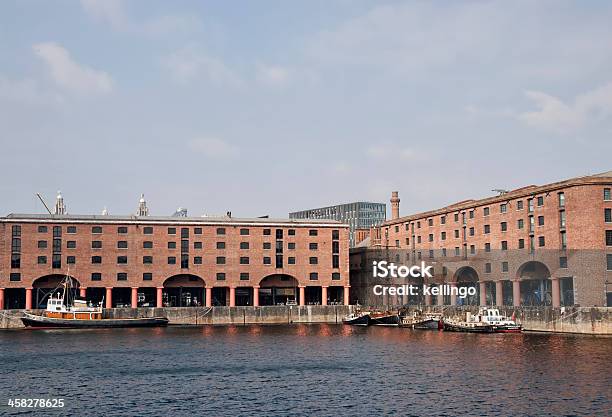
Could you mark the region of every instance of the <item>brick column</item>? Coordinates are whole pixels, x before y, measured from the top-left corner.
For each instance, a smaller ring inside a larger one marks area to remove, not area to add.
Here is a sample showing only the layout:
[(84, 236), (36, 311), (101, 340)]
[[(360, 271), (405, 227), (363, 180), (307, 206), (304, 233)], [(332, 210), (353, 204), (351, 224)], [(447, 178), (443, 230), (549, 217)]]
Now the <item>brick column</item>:
[(430, 306), (432, 301), (431, 296), (431, 294), (426, 294), (424, 300), (425, 300), (425, 304), (426, 306)]
[(32, 292), (33, 288), (32, 287), (28, 287), (27, 289), (26, 287), (25, 302), (25, 309), (27, 310), (31, 310), (32, 308)]
[(496, 292), (495, 303), (498, 307), (503, 305), (503, 281), (496, 281), (495, 284)]
[[(456, 303), (457, 296), (453, 291), (450, 296), (451, 298), (451, 305), (454, 306), (458, 303)], [(451, 292), (453, 288), (457, 287), (457, 283), (455, 282), (450, 282), (448, 284), (451, 290)]]
[(305, 286), (299, 286), (299, 304), (300, 306), (304, 306), (305, 304)]
[(346, 285), (344, 286), (343, 303), (345, 305), (350, 305), (350, 285)]
[(84, 287), (80, 287), (79, 290), (79, 294), (81, 298), (86, 298), (86, 289), (88, 288)]
[(157, 287), (156, 290), (156, 307), (160, 308), (163, 307), (163, 287)]
[(259, 286), (253, 286), (253, 305), (254, 307), (258, 307), (259, 305)]
[(4, 288), (0, 288), (0, 310), (3, 310), (4, 308)]
[(212, 307), (212, 287), (206, 287), (206, 307)]
[(112, 287), (106, 287), (106, 295), (105, 308), (112, 308)]
[(559, 278), (551, 278), (552, 283), (551, 287), (552, 293), (552, 306), (555, 307), (560, 307), (560, 285)]
[(321, 305), (327, 305), (327, 298), (328, 286), (323, 286), (321, 287), (322, 291), (322, 296)]
[(233, 286), (229, 288), (229, 306), (231, 307), (235, 307), (235, 286), (234, 288)]
[(512, 281), (513, 285), (513, 306), (516, 307), (520, 307), (520, 280), (514, 280)]
[(138, 298), (137, 294), (138, 290), (138, 287), (132, 287), (131, 290), (131, 308), (137, 308), (138, 306)]
[(479, 281), (479, 305), (481, 306), (485, 306), (486, 304), (486, 283), (481, 281), (480, 283)]

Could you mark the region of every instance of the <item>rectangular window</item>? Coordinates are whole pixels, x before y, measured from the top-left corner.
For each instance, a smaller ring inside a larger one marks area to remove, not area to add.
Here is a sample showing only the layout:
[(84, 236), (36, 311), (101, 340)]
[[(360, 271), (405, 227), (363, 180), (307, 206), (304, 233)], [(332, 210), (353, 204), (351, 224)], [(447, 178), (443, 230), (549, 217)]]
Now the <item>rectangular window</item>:
[(489, 207), (485, 207), (483, 210), (483, 215), (485, 216), (489, 216), (490, 212), (490, 211)]
[(60, 269), (62, 267), (61, 256), (60, 254), (53, 254), (52, 257), (52, 268), (56, 269)]
[(76, 262), (75, 256), (68, 256), (66, 260), (66, 263), (70, 265), (74, 265)]
[(153, 227), (148, 226), (143, 228), (143, 233), (146, 235), (152, 235), (153, 233)]
[(283, 239), (283, 230), (281, 229), (276, 229), (276, 239)]
[(249, 249), (249, 242), (240, 242), (240, 249), (246, 250), (244, 249)]
[(76, 241), (67, 241), (67, 248), (70, 249), (76, 249), (77, 243), (76, 245)]
[(314, 281), (318, 280), (318, 273), (316, 272), (311, 272), (309, 275), (309, 279), (312, 281)]
[(250, 233), (248, 228), (241, 228), (239, 233), (244, 236), (249, 234)]
[(567, 249), (567, 235), (565, 231), (562, 231), (560, 234), (561, 245), (561, 249)]
[[(446, 232), (441, 232), (441, 240), (446, 240)], [(408, 245), (408, 241), (407, 239), (407, 243)]]
[(61, 239), (54, 239), (53, 242), (53, 252), (61, 252)]
[(125, 226), (119, 226), (117, 230), (118, 234), (127, 234), (128, 232), (128, 228)]
[(271, 258), (269, 257), (263, 257), (263, 264), (266, 265), (271, 265)]
[(606, 255), (607, 261), (607, 269), (608, 271), (612, 271), (612, 254), (608, 254)]
[(400, 248), (400, 240), (395, 240), (395, 246), (396, 248)]
[(143, 256), (143, 264), (153, 264), (153, 257), (148, 255), (147, 256)]
[(240, 273), (240, 280), (243, 281), (248, 281), (250, 278), (249, 273), (245, 272), (241, 272), (243, 273)]
[(533, 198), (529, 198), (527, 201), (528, 205), (528, 212), (533, 212), (534, 210), (534, 205)]
[(316, 257), (309, 257), (309, 263), (310, 265), (314, 265), (318, 264), (318, 258)]
[(459, 238), (459, 230), (455, 229), (457, 230), (454, 230), (454, 236), (455, 238)]
[(339, 240), (339, 230), (332, 230), (332, 240)]
[(117, 281), (127, 281), (127, 273), (121, 272), (119, 273), (117, 273)]
[(524, 220), (522, 219), (518, 219), (517, 222), (517, 228), (519, 229), (523, 229), (524, 227)]
[(533, 233), (535, 229), (535, 221), (534, 216), (529, 216), (529, 232)]
[(310, 229), (312, 230), (309, 230), (309, 236), (318, 236), (318, 231), (314, 229)]
[(509, 270), (509, 263), (507, 261), (503, 261), (505, 262), (502, 262), (502, 272), (508, 272)]
[(91, 248), (94, 249), (101, 249), (102, 247), (102, 241), (92, 241), (91, 244)]
[[(290, 250), (295, 250), (296, 246), (296, 243), (294, 242), (288, 242), (288, 244), (287, 248)], [(263, 248), (266, 249), (265, 247)], [(265, 246), (265, 244), (263, 245)]]
[(491, 252), (491, 244), (489, 243), (485, 243), (485, 252)]
[(445, 257), (447, 256), (447, 250), (446, 248), (442, 248), (442, 256)]
[(217, 228), (216, 230), (216, 234), (219, 235), (225, 235), (226, 233), (226, 229), (224, 228)]
[(559, 267), (562, 268), (568, 268), (568, 261), (567, 257), (560, 257), (559, 260)]
[(216, 244), (216, 248), (219, 249), (225, 249), (226, 247), (226, 246), (225, 242), (217, 242)]
[(92, 256), (91, 261), (92, 264), (101, 264), (102, 262), (102, 257), (100, 256)]
[(309, 249), (312, 250), (317, 250), (318, 248), (318, 243), (314, 242), (310, 242), (312, 243), (309, 243)]
[(538, 226), (544, 226), (544, 216), (538, 216)]
[(194, 242), (194, 249), (202, 249), (203, 247), (203, 242)]
[(460, 256), (460, 249), (459, 247), (455, 247), (455, 256)]
[(560, 228), (565, 228), (566, 226), (566, 212), (563, 210), (558, 213), (560, 214), (559, 221)]
[[(428, 220), (428, 226), (431, 226), (429, 227), (433, 226), (433, 219), (431, 218), (429, 219)], [(397, 231), (399, 231), (398, 229)]]
[(182, 253), (186, 253), (189, 252), (189, 240), (185, 239), (181, 240), (181, 251)]
[(428, 236), (428, 240), (429, 242), (433, 242), (434, 240), (434, 236), (433, 234), (429, 234)]
[(47, 257), (45, 256), (38, 256), (37, 261), (38, 264), (47, 264)]
[(294, 257), (288, 257), (288, 264), (293, 265), (294, 265), (296, 261), (295, 262), (296, 258)]
[(419, 228), (420, 230), (421, 226), (421, 222), (419, 221), (417, 221), (417, 228)]
[(118, 256), (117, 259), (117, 264), (121, 264), (123, 265), (128, 263), (128, 259), (127, 256)]
[(97, 272), (93, 272), (95, 273), (91, 273), (91, 281), (101, 281), (102, 279), (102, 274)]
[(168, 249), (176, 249), (176, 242), (168, 242), (167, 245)]
[(189, 228), (181, 228), (181, 238), (184, 239), (188, 239), (189, 237)]
[(524, 249), (525, 247), (525, 240), (523, 239), (519, 239), (518, 242), (518, 248), (520, 249)]
[(53, 229), (53, 236), (54, 238), (59, 237), (61, 237), (62, 233), (61, 230), (61, 226), (54, 226)]
[(152, 249), (153, 247), (153, 242), (151, 241), (144, 241), (143, 244), (143, 248), (146, 249)]
[(101, 234), (102, 232), (102, 227), (100, 226), (93, 226), (92, 229), (92, 234)]
[(469, 218), (472, 219), (473, 219), (475, 214), (475, 210), (470, 210), (469, 213)]
[(12, 282), (16, 282), (21, 281), (21, 274), (19, 273), (10, 273), (9, 278), (10, 281)]
[(459, 221), (459, 215), (458, 213), (454, 213), (454, 221), (457, 222)]
[(522, 210), (523, 208), (523, 200), (519, 200), (516, 202), (517, 206), (517, 210)]
[(485, 273), (491, 273), (491, 263), (485, 263)]
[(181, 256), (181, 268), (185, 269), (188, 268), (189, 268), (189, 254), (187, 253), (182, 253)]
[(39, 249), (43, 249), (47, 248), (47, 241), (38, 241), (38, 244), (37, 245)]
[(544, 198), (543, 196), (539, 196), (538, 198), (537, 196), (537, 206), (540, 207), (544, 205)]
[(175, 256), (171, 256), (167, 258), (167, 263), (170, 265), (175, 265), (176, 263), (176, 258)]
[(612, 209), (610, 208), (606, 208), (604, 211), (604, 219), (606, 223), (608, 223), (612, 222)]
[(128, 247), (128, 242), (126, 241), (118, 241), (117, 244), (117, 248), (120, 249), (127, 249)]
[(249, 257), (240, 257), (240, 261), (239, 261), (241, 265), (248, 265), (249, 263)]
[(508, 250), (508, 242), (506, 241), (501, 241), (501, 250)]
[(565, 196), (563, 192), (559, 192), (558, 195), (558, 201), (559, 207), (565, 207)]
[(501, 229), (502, 232), (506, 232), (507, 230), (507, 222), (502, 222), (500, 223)]
[(266, 236), (270, 236), (271, 234), (271, 229), (263, 229), (263, 235)]
[(500, 213), (506, 213), (507, 211), (507, 205), (506, 203), (502, 203), (501, 205), (500, 203)]
[(152, 273), (146, 272), (144, 273), (143, 274), (143, 281), (152, 281), (153, 277)]
[(198, 256), (197, 256), (195, 257), (194, 258), (194, 265), (201, 265), (202, 263), (202, 257)]
[(332, 280), (340, 280), (341, 278), (341, 274), (337, 272), (333, 272), (335, 273), (332, 273)]
[(485, 234), (489, 234), (490, 232), (490, 225), (484, 225), (484, 232)]
[(421, 236), (417, 236), (417, 243), (419, 243), (420, 245), (421, 241)]
[(470, 236), (474, 236), (475, 234), (475, 229), (474, 227), (470, 227), (469, 230), (469, 234)]
[(200, 227), (196, 227), (195, 229), (194, 227), (194, 235), (202, 235), (202, 230), (204, 230)]
[(603, 197), (605, 201), (609, 201), (612, 200), (612, 189), (610, 188), (604, 188)]
[(226, 277), (226, 274), (222, 272), (218, 272), (220, 273), (216, 273), (216, 280), (219, 281), (225, 281)]
[(176, 228), (174, 227), (168, 227), (167, 231), (168, 235), (176, 235)]
[(475, 246), (476, 245), (470, 245), (470, 254), (474, 254), (476, 253)]
[(225, 264), (226, 262), (226, 258), (222, 256), (218, 256), (220, 257), (216, 257), (216, 264), (221, 265)]
[(48, 230), (47, 226), (38, 226), (38, 233), (47, 233), (48, 231)]
[(612, 230), (606, 230), (605, 234), (606, 240), (606, 246), (612, 246)]
[(544, 247), (545, 245), (545, 238), (544, 236), (540, 236), (539, 238), (538, 236), (538, 243), (539, 247)]

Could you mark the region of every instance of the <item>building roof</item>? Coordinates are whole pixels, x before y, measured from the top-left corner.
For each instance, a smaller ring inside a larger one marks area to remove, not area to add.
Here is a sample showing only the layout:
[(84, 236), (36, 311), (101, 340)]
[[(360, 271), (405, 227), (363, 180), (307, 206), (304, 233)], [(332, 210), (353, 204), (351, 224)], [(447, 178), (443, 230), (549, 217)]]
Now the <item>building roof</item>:
[(19, 214), (13, 213), (4, 217), (0, 217), (0, 222), (24, 222), (29, 223), (34, 222), (57, 223), (128, 223), (151, 224), (192, 224), (205, 225), (214, 224), (237, 225), (253, 225), (258, 226), (271, 225), (291, 225), (307, 227), (347, 227), (349, 226), (335, 220), (319, 219), (281, 219), (259, 218), (234, 218), (225, 216), (221, 217), (187, 217), (165, 216), (143, 216), (95, 215), (85, 215), (71, 214), (63, 215), (41, 214)]
[(343, 206), (345, 206), (355, 204), (371, 204), (381, 206), (387, 206), (385, 205), (387, 204), (378, 202), (358, 201), (354, 201), (356, 202), (343, 203), (327, 206), (307, 209), (295, 211), (290, 213), (290, 215), (293, 214), (306, 212), (310, 211), (321, 210)]
[(533, 196), (537, 194), (580, 185), (599, 184), (612, 184), (612, 171), (608, 171), (603, 173), (573, 178), (540, 186), (532, 185), (519, 188), (498, 196), (490, 197), (478, 200), (466, 200), (449, 205), (442, 208), (401, 217), (394, 219), (385, 221), (381, 226), (387, 226), (433, 216), (451, 213), (489, 204), (502, 203), (517, 198)]

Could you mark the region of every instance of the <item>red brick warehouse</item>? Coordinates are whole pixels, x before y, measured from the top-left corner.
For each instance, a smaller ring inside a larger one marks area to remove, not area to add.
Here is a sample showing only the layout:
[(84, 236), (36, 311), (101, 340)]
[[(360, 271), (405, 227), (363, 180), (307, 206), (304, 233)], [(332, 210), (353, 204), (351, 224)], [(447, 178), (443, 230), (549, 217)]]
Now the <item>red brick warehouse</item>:
[[(12, 214), (0, 219), (0, 308), (38, 308), (44, 306), (49, 293), (69, 273), (81, 295), (94, 302), (103, 302), (107, 308), (121, 306), (195, 306), (200, 305), (255, 306), (292, 303), (303, 305), (311, 304), (348, 303), (349, 280), (348, 273), (348, 226), (334, 221), (277, 220), (265, 218), (243, 219), (227, 217), (149, 217), (145, 208), (142, 216), (42, 215), (26, 215)], [(60, 213), (65, 211), (62, 201), (58, 201)]]
[[(392, 196), (392, 219), (371, 230), (370, 251), (363, 247), (351, 251), (351, 265), (352, 297), (372, 303), (405, 304), (408, 299), (371, 300), (368, 278), (368, 268), (376, 252), (371, 249), (390, 251), (402, 262), (413, 263), (423, 261), (432, 265), (435, 273), (429, 284), (443, 284), (475, 287), (477, 295), (465, 301), (469, 304), (498, 305), (606, 306), (612, 304), (612, 175), (612, 171), (601, 174), (575, 178), (541, 186), (529, 186), (507, 192), (502, 191), (499, 196), (478, 200), (467, 200), (442, 208), (403, 217), (399, 217), (399, 198), (396, 192)], [(409, 301), (417, 303), (453, 305), (460, 302), (452, 296), (438, 296), (437, 299), (426, 298)]]

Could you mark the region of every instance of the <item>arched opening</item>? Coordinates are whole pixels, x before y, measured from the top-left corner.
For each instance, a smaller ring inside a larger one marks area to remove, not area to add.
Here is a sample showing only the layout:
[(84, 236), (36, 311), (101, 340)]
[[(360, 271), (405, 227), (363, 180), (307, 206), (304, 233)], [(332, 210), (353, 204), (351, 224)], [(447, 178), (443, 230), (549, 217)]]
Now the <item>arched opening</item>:
[(53, 294), (64, 291), (62, 284), (64, 279), (68, 278), (70, 282), (70, 297), (73, 298), (79, 296), (79, 291), (80, 283), (76, 278), (58, 274), (52, 274), (50, 275), (42, 276), (33, 281), (32, 288), (33, 286), (33, 297), (32, 304), (34, 309), (42, 309), (46, 308), (48, 298)]
[(289, 275), (283, 274), (274, 274), (263, 278), (260, 282), (259, 295), (259, 306), (274, 305), (296, 304), (299, 302), (298, 297), (298, 283), (297, 279)]
[[(475, 269), (469, 266), (465, 266), (458, 269), (455, 274), (455, 280), (456, 284), (459, 289), (465, 287), (467, 296), (464, 298), (457, 297), (457, 305), (479, 305), (479, 278)], [(472, 291), (473, 295), (468, 292), (470, 288), (474, 288), (476, 292)]]
[(550, 272), (547, 266), (541, 262), (535, 261), (529, 261), (520, 266), (517, 272), (517, 276), (520, 280), (520, 289), (521, 305), (534, 306), (548, 306), (552, 305), (552, 284), (550, 278)]
[(168, 278), (164, 281), (162, 295), (162, 303), (164, 307), (192, 307), (205, 305), (205, 283), (203, 279), (198, 276), (190, 274), (179, 274)]

